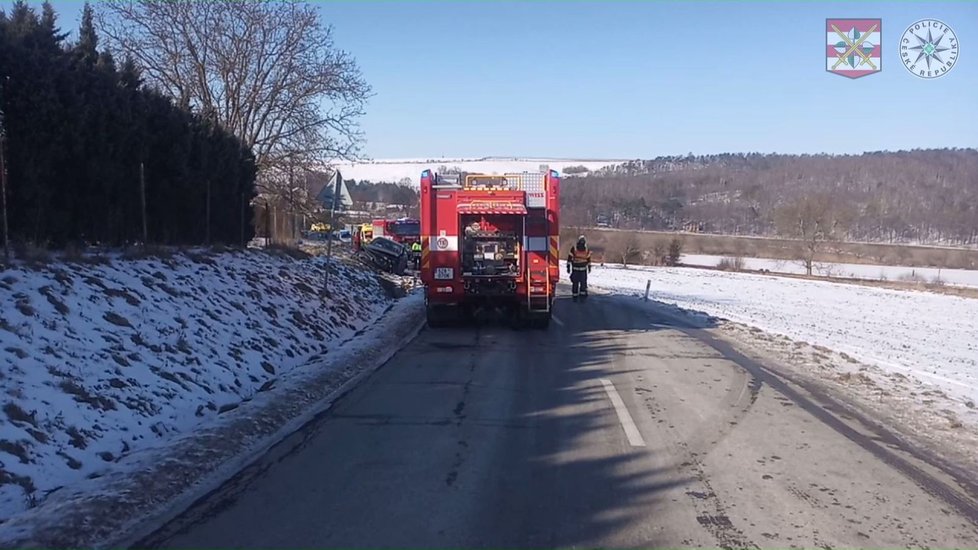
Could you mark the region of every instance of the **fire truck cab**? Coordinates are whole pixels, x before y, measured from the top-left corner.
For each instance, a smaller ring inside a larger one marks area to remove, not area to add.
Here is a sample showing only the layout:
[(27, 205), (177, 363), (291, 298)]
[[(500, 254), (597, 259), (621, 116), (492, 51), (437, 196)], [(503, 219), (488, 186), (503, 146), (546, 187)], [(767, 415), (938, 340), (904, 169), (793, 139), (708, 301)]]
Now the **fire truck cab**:
[(428, 170), (422, 171), (420, 195), (421, 223), (421, 279), (425, 287), (427, 318), (429, 326), (437, 327), (474, 317), (487, 310), (507, 313), (517, 324), (545, 328), (549, 325), (556, 287), (559, 280), (559, 173), (542, 166), (541, 171), (506, 174), (481, 174), (465, 173), (446, 177)]

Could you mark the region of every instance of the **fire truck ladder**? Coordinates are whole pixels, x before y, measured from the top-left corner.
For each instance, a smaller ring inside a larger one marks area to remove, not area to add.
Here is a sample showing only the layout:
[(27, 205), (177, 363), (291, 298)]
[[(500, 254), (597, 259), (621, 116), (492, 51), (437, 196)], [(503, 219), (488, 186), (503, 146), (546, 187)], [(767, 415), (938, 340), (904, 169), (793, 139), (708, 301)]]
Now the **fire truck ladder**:
[[(549, 269), (545, 268), (541, 270), (534, 271), (532, 267), (528, 267), (527, 272), (527, 311), (535, 313), (549, 313), (551, 310), (551, 287), (549, 273)], [(543, 295), (533, 293), (535, 281), (533, 275), (542, 275), (545, 291)], [(544, 302), (543, 307), (534, 307), (533, 300), (543, 299)]]
[[(527, 301), (527, 311), (534, 313), (550, 313), (551, 309), (551, 288), (549, 272), (549, 260), (542, 269), (538, 268), (535, 270), (530, 262), (528, 262), (526, 273)], [(538, 295), (534, 295), (534, 283), (539, 283), (542, 276), (544, 287), (544, 293), (542, 296)], [(534, 307), (534, 299), (538, 300), (542, 298), (544, 301), (543, 307)], [(523, 234), (525, 239), (526, 231), (526, 217), (523, 220)], [(538, 279), (533, 279), (535, 275)]]

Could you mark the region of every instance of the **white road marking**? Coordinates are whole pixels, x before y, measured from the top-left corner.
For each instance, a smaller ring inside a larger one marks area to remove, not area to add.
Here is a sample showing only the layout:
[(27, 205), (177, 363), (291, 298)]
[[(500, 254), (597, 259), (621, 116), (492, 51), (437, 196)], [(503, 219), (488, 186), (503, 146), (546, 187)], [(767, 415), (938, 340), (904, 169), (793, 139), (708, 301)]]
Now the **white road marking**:
[(620, 422), (625, 432), (627, 438), (631, 446), (636, 447), (642, 447), (646, 446), (645, 442), (635, 424), (621, 397), (610, 380), (604, 379), (600, 380), (614, 407)]
[(558, 325), (563, 327), (565, 323), (555, 316), (551, 315), (551, 320), (557, 324)]

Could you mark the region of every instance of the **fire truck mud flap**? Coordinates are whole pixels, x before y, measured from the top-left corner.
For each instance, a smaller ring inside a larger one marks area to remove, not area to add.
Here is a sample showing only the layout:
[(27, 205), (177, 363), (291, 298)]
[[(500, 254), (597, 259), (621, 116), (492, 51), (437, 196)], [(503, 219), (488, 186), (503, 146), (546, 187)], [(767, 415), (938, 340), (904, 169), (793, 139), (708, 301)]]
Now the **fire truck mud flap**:
[(447, 305), (428, 303), (426, 307), (426, 317), (428, 326), (432, 328), (459, 327), (463, 326), (497, 324), (508, 326), (516, 330), (529, 329), (545, 330), (549, 328), (551, 316), (550, 312), (529, 312), (518, 306), (507, 305), (469, 304)]
[(426, 306), (426, 317), (427, 325), (432, 328), (442, 328), (458, 324), (462, 320), (462, 316), (458, 306), (434, 304), (427, 303)]

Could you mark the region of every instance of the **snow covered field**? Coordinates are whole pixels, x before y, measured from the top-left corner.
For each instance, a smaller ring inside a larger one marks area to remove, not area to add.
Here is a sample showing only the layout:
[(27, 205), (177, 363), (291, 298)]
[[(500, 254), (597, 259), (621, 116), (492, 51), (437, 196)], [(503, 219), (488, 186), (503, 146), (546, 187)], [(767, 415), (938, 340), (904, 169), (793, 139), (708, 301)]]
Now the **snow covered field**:
[[(886, 266), (859, 264), (817, 262), (813, 274), (831, 277), (894, 281), (913, 280), (930, 283), (938, 279), (947, 284), (959, 286), (978, 287), (978, 271), (973, 270), (928, 268), (897, 266)], [(776, 273), (805, 274), (805, 269), (802, 263), (797, 261), (756, 258), (743, 258), (745, 270), (766, 270)], [(687, 254), (682, 256), (682, 263), (686, 265), (716, 267), (725, 256)]]
[(537, 171), (542, 163), (562, 173), (567, 166), (583, 166), (590, 170), (596, 170), (603, 167), (624, 162), (620, 160), (531, 158), (489, 157), (476, 159), (442, 158), (420, 159), (379, 159), (349, 163), (337, 163), (335, 167), (340, 170), (345, 179), (366, 180), (374, 182), (397, 182), (404, 178), (410, 179), (413, 185), (418, 185), (421, 172), (425, 169), (437, 170), (441, 166), (454, 167), (471, 172), (498, 173), (532, 171)]
[(683, 268), (623, 268), (610, 266), (593, 270), (589, 282), (597, 287), (633, 294), (644, 294), (647, 281), (651, 281), (651, 299), (746, 325), (845, 354), (863, 363), (876, 366), (888, 372), (914, 377), (941, 390), (959, 404), (978, 402), (978, 300), (932, 293), (900, 291), (827, 282)]
[(14, 268), (0, 271), (0, 390), (4, 415), (0, 419), (0, 522), (45, 500), (47, 494), (64, 486), (125, 468), (128, 455), (154, 448), (164, 448), (177, 438), (231, 415), (235, 409), (293, 375), (306, 374), (327, 356), (376, 321), (393, 303), (375, 276), (339, 263), (330, 278), (333, 299), (323, 302), (319, 295), (326, 261), (319, 258), (301, 260), (261, 252), (181, 253), (159, 259), (113, 260), (108, 264), (53, 264), (36, 268)]

